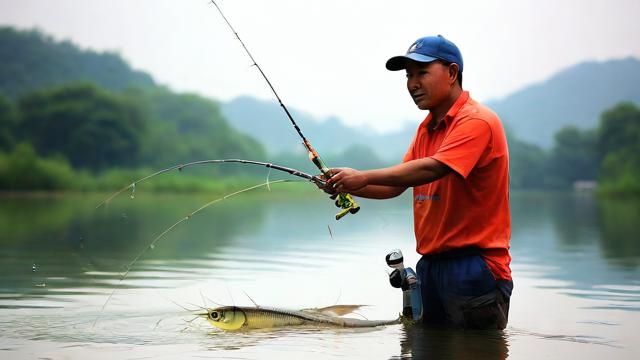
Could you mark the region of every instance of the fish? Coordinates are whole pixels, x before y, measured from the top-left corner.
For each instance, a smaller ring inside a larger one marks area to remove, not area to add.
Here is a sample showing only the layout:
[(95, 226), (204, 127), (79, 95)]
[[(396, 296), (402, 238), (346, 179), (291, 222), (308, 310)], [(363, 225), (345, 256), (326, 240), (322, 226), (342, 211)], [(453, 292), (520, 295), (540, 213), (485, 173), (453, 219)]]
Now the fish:
[(362, 307), (362, 305), (335, 305), (330, 307), (294, 310), (266, 307), (225, 306), (208, 309), (206, 314), (199, 314), (206, 317), (207, 321), (216, 328), (226, 331), (237, 331), (298, 326), (305, 326), (350, 327), (354, 328), (373, 327), (398, 324), (402, 322), (400, 318), (389, 320), (370, 320), (341, 317)]

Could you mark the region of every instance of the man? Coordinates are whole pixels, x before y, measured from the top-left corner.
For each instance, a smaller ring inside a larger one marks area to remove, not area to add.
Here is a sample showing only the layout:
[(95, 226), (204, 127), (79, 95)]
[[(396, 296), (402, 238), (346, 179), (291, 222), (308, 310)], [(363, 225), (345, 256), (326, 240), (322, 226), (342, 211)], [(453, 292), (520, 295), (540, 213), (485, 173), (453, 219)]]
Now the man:
[(457, 46), (440, 35), (420, 38), (411, 45), (406, 55), (393, 57), (385, 65), (391, 71), (406, 70), (407, 88), (417, 107), (430, 112), (421, 124), (401, 164), (387, 168), (363, 171), (346, 168), (332, 169), (332, 177), (326, 182), (330, 191), (347, 192), (364, 198), (383, 199), (399, 196), (408, 187), (413, 187), (414, 224), (418, 253), (423, 255), (417, 265), (423, 304), (423, 321), (427, 324), (471, 328), (505, 328), (508, 319), (509, 301), (513, 285), (511, 277), (509, 248), (510, 226), (508, 182), (508, 150), (503, 128), (497, 115), (471, 98), (462, 88), (463, 59)]

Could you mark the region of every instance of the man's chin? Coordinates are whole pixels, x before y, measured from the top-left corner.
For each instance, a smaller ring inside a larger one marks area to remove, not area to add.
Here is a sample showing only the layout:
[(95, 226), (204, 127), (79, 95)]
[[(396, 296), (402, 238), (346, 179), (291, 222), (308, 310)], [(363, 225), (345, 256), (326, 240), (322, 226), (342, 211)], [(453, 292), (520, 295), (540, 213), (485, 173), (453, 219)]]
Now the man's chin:
[(419, 103), (417, 103), (416, 106), (421, 110), (427, 110), (429, 109), (427, 104)]

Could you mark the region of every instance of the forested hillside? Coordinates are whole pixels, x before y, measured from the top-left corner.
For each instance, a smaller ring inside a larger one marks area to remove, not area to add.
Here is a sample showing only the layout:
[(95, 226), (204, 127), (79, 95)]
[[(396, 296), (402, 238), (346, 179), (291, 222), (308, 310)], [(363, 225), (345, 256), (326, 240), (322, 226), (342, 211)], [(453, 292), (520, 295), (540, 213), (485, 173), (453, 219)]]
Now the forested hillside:
[[(231, 127), (221, 113), (219, 102), (193, 94), (179, 94), (157, 85), (147, 73), (132, 70), (119, 55), (81, 50), (71, 43), (55, 41), (36, 31), (19, 31), (3, 27), (0, 31), (0, 151), (5, 153), (0, 155), (0, 188), (9, 189), (40, 187), (51, 188), (66, 187), (59, 178), (64, 177), (68, 183), (73, 171), (88, 171), (94, 174), (120, 168), (132, 169), (165, 167), (177, 163), (213, 158), (235, 157), (265, 160), (266, 155), (262, 145), (251, 137), (240, 133)], [(253, 173), (253, 169), (228, 167), (223, 174)], [(211, 169), (208, 174), (222, 174), (220, 169)]]
[[(273, 162), (311, 172), (316, 171), (307, 158), (299, 139), (277, 104), (243, 96), (226, 104), (194, 94), (179, 94), (159, 85), (146, 73), (132, 70), (119, 55), (82, 50), (68, 42), (58, 42), (38, 32), (0, 28), (0, 190), (31, 189), (93, 189), (98, 177), (125, 169), (131, 173), (106, 176), (120, 183), (131, 180), (133, 175), (179, 163), (212, 158), (243, 158)], [(581, 180), (599, 181), (603, 190), (616, 193), (640, 193), (639, 155), (640, 113), (636, 105), (638, 89), (634, 82), (640, 72), (640, 63), (635, 58), (579, 65), (555, 76), (546, 82), (528, 87), (492, 105), (505, 122), (510, 150), (511, 187), (521, 189), (568, 189)], [(378, 134), (367, 129), (348, 127), (341, 119), (334, 117), (321, 122), (303, 111), (290, 109), (329, 166), (349, 166), (357, 168), (375, 168), (399, 162), (415, 130), (413, 125), (394, 133)], [(213, 167), (201, 173), (208, 175), (255, 174), (259, 169), (236, 166)], [(102, 188), (113, 188), (114, 181)]]
[(21, 31), (6, 27), (0, 27), (0, 92), (11, 98), (16, 98), (39, 89), (75, 82), (91, 82), (110, 90), (123, 90), (131, 86), (142, 87), (154, 87), (155, 83), (149, 75), (143, 72), (132, 70), (126, 62), (116, 53), (98, 53), (93, 51), (80, 49), (69, 41), (58, 42), (38, 31)]
[(565, 126), (574, 126), (582, 130), (597, 127), (601, 112), (621, 102), (633, 102), (640, 105), (640, 60), (633, 58), (599, 62), (586, 62), (572, 66), (556, 74), (547, 80), (524, 88), (498, 101), (493, 101), (486, 103), (498, 114), (509, 129), (522, 140), (547, 148), (552, 146), (554, 134)]

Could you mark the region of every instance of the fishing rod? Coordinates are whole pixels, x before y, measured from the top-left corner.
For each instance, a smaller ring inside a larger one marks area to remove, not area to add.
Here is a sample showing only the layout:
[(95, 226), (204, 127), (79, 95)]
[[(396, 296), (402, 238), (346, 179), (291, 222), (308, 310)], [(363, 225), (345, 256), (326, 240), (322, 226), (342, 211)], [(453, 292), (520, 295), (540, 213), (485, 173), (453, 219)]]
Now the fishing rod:
[[(179, 225), (188, 220), (201, 211), (217, 203), (237, 195), (263, 187), (268, 187), (272, 184), (300, 181), (303, 180), (283, 179), (271, 181), (267, 180), (266, 182), (248, 187), (231, 193), (208, 202), (185, 216), (167, 228), (158, 235), (124, 267), (124, 271), (120, 276), (118, 280), (118, 286), (124, 281), (137, 261), (147, 252), (154, 249), (157, 243), (166, 235)], [(136, 182), (143, 181), (154, 176), (171, 170), (184, 168), (190, 166), (209, 163), (234, 162), (262, 165), (279, 170), (285, 171), (297, 176), (302, 177), (310, 181), (317, 177), (292, 169), (266, 163), (262, 163), (254, 161), (234, 159), (226, 159), (224, 160), (207, 160), (178, 165), (157, 172), (139, 180), (113, 194), (106, 200), (101, 203), (98, 207), (107, 202), (115, 196), (132, 187), (134, 188)], [(116, 285), (112, 290), (102, 306), (98, 315), (92, 325), (93, 329), (101, 317), (107, 305), (114, 295), (118, 288)]]
[[(310, 159), (321, 172), (327, 180), (332, 176), (329, 170), (309, 141), (304, 135), (287, 108), (284, 104), (266, 75), (256, 61), (229, 21), (215, 1), (211, 0), (211, 3), (215, 6), (230, 29), (234, 34), (262, 76), (274, 94), (280, 105), (286, 114), (294, 128), (303, 141), (304, 147), (308, 150)], [(355, 214), (360, 210), (360, 207), (353, 198), (351, 194), (341, 192), (332, 197), (335, 201), (336, 206), (342, 209), (335, 217), (337, 221), (348, 213)]]
[[(124, 187), (113, 193), (96, 206), (97, 209), (106, 204), (110, 203), (111, 200), (120, 194), (130, 189), (132, 190), (131, 196), (133, 199), (135, 193), (136, 185), (153, 177), (176, 170), (181, 171), (186, 168), (196, 166), (211, 164), (232, 163), (236, 163), (260, 166), (284, 172), (305, 180), (282, 179), (270, 181), (268, 177), (266, 182), (239, 190), (208, 202), (185, 216), (167, 228), (158, 235), (124, 267), (124, 271), (120, 276), (118, 280), (118, 285), (124, 281), (137, 261), (148, 251), (154, 249), (157, 243), (176, 227), (182, 223), (188, 220), (201, 211), (219, 202), (248, 191), (263, 187), (270, 188), (270, 184), (300, 181), (308, 181), (313, 183), (317, 186), (324, 186), (325, 181), (317, 176), (309, 174), (299, 170), (275, 164), (250, 160), (240, 159), (208, 159), (179, 164), (160, 170), (136, 180)], [(92, 328), (96, 325), (107, 305), (116, 292), (117, 287), (114, 287), (102, 306), (100, 311), (93, 323)]]
[(181, 171), (186, 168), (199, 165), (227, 163), (237, 163), (261, 166), (288, 173), (294, 176), (300, 177), (314, 183), (318, 186), (324, 186), (325, 181), (318, 177), (301, 171), (296, 169), (286, 167), (270, 163), (240, 159), (211, 159), (207, 160), (201, 160), (187, 163), (179, 164), (163, 169), (134, 181), (130, 184), (113, 193), (95, 207), (96, 209), (109, 202), (118, 195), (130, 189), (132, 190), (132, 198), (135, 193), (136, 185), (141, 182), (149, 179), (161, 174), (176, 170)]

